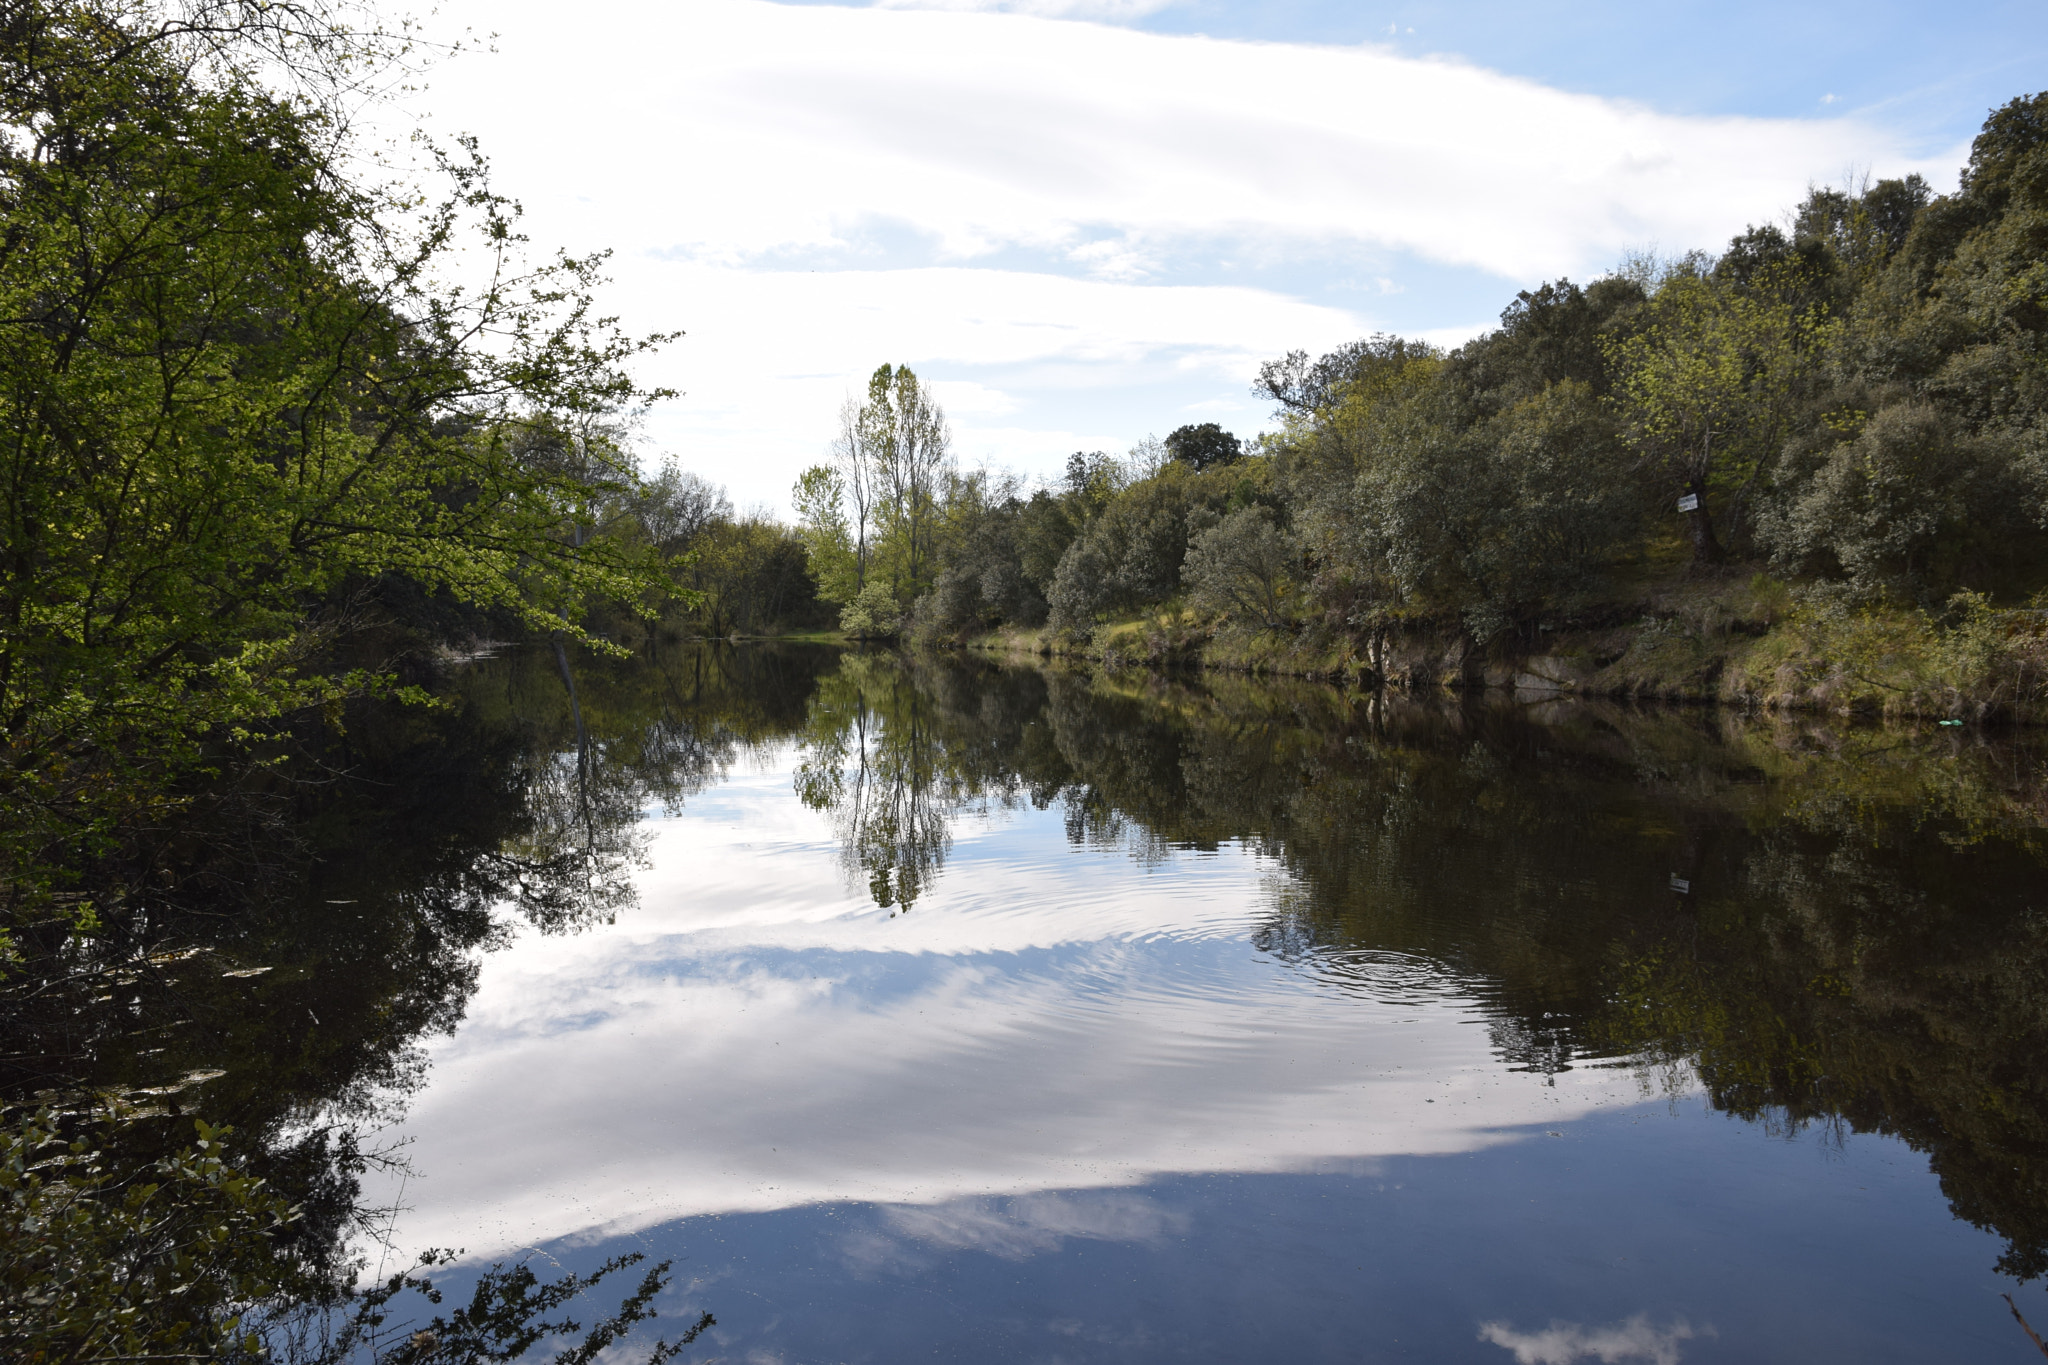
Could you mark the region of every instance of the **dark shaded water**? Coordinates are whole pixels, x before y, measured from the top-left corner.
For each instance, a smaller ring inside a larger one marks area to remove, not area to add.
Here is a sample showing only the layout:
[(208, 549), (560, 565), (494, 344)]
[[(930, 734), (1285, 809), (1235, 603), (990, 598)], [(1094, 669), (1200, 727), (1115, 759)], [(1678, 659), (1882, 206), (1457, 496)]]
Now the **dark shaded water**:
[[(2048, 995), (2047, 794), (2039, 751), (1944, 730), (1864, 730), (1505, 698), (1435, 705), (1220, 678), (1176, 681), (763, 646), (689, 648), (580, 675), (583, 751), (550, 658), (511, 656), (466, 669), (447, 714), (362, 717), (320, 753), (346, 780), (275, 795), (264, 840), (164, 856), (187, 872), (146, 929), (158, 966), (69, 1010), (14, 1009), (11, 1084), (157, 1091), (150, 1102), (232, 1119), (328, 1197), (332, 1215), (394, 1203), (371, 1263), (435, 1244), (484, 1261), (532, 1252), (577, 1269), (625, 1248), (677, 1259), (667, 1310), (717, 1313), (705, 1358), (737, 1360), (2026, 1360), (2032, 1352), (1998, 1295), (2048, 1320)], [(344, 1119), (401, 1161), (368, 1170), (353, 1201), (321, 1127)]]

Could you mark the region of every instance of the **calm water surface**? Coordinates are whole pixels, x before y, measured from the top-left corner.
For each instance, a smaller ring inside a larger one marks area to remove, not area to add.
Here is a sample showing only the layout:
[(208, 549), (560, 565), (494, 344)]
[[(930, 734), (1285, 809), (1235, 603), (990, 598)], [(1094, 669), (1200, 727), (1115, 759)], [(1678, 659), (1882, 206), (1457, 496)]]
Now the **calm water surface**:
[[(2031, 1351), (1998, 1295), (2042, 1310), (2042, 1059), (2039, 760), (2028, 752), (1927, 731), (1848, 732), (1525, 700), (1434, 706), (1219, 679), (1177, 681), (765, 647), (674, 652), (658, 668), (583, 679), (590, 744), (555, 756), (530, 797), (582, 842), (589, 892), (573, 913), (485, 954), (457, 1026), (428, 1042), (403, 1099), (394, 1247), (463, 1246), (473, 1262), (531, 1254), (578, 1270), (625, 1249), (676, 1261), (668, 1311), (714, 1311), (708, 1358), (769, 1362), (943, 1360), (2024, 1361)], [(465, 684), (485, 712), (545, 694), (541, 660), (489, 663)]]

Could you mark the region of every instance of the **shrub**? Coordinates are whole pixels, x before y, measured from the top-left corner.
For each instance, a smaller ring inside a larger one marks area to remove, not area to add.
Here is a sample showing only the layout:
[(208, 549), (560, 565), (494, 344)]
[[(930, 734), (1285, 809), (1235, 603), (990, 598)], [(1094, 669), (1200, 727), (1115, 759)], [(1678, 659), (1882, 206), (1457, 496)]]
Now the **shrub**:
[(870, 582), (843, 608), (840, 618), (840, 630), (857, 639), (891, 639), (900, 634), (902, 627), (902, 612), (889, 588), (880, 582)]
[(1182, 576), (1195, 606), (1231, 617), (1238, 622), (1276, 630), (1288, 625), (1299, 552), (1291, 536), (1277, 526), (1272, 511), (1256, 505), (1239, 509), (1194, 537), (1185, 558)]

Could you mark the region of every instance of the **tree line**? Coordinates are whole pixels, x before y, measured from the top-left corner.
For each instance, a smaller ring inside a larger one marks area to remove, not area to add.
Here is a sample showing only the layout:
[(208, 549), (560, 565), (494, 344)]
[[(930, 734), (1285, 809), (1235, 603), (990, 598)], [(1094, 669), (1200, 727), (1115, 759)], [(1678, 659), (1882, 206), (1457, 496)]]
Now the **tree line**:
[(1207, 423), (1116, 455), (1077, 452), (1060, 482), (1036, 488), (1001, 472), (960, 470), (947, 455), (943, 415), (914, 375), (884, 365), (861, 400), (849, 400), (832, 462), (805, 471), (794, 497), (813, 575), (853, 632), (950, 638), (1013, 623), (1084, 639), (1117, 616), (1160, 609), (1190, 611), (1213, 628), (1366, 644), (1418, 627), (1455, 629), (1479, 645), (1520, 628), (1593, 619), (1659, 573), (1769, 572), (1818, 609), (1902, 608), (1952, 612), (1972, 601), (2027, 604), (2048, 584), (2048, 94), (2016, 98), (1986, 120), (1955, 191), (1938, 195), (1919, 175), (1810, 192), (1783, 223), (1749, 227), (1720, 252), (1635, 258), (1587, 285), (1561, 278), (1517, 294), (1495, 329), (1455, 349), (1380, 334), (1313, 358), (1299, 351), (1263, 365), (1254, 390), (1272, 403), (1279, 428), (1247, 444)]

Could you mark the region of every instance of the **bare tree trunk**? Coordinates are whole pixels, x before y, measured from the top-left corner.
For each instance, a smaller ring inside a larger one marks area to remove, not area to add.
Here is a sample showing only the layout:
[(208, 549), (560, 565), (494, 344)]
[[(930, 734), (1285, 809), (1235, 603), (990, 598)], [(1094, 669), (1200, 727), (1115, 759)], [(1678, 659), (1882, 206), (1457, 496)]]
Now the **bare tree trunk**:
[(841, 407), (838, 430), (833, 443), (835, 459), (843, 472), (848, 493), (853, 503), (856, 546), (856, 592), (864, 587), (868, 557), (868, 533), (872, 516), (877, 467), (867, 437), (864, 409), (857, 399), (849, 395)]
[(1688, 532), (1693, 546), (1693, 565), (1698, 566), (1717, 565), (1725, 561), (1725, 552), (1715, 533), (1707, 503), (1707, 478), (1711, 468), (1711, 444), (1713, 433), (1711, 427), (1703, 433), (1700, 458), (1686, 485), (1688, 495), (1693, 499), (1693, 506), (1689, 512)]
[(1688, 483), (1688, 491), (1696, 500), (1696, 504), (1688, 514), (1688, 532), (1693, 548), (1693, 561), (1695, 565), (1718, 565), (1726, 561), (1726, 553), (1716, 535), (1706, 500), (1705, 478), (1695, 478)]

